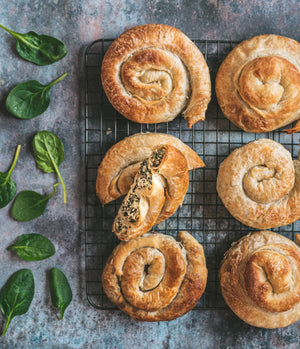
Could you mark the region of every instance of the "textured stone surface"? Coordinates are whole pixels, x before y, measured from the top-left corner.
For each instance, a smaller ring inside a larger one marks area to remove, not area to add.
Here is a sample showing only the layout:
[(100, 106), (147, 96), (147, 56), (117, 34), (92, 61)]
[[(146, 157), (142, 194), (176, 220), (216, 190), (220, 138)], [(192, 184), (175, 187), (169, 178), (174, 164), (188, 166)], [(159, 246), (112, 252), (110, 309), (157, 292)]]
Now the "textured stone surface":
[[(203, 1), (129, 0), (125, 1), (89, 0), (1, 0), (0, 22), (6, 26), (21, 32), (32, 30), (42, 33), (53, 35), (63, 40), (67, 45), (69, 53), (63, 60), (47, 67), (38, 67), (22, 60), (15, 54), (14, 41), (5, 31), (0, 30), (0, 172), (8, 168), (17, 144), (23, 145), (18, 163), (13, 176), (18, 184), (18, 190), (31, 189), (44, 193), (50, 192), (56, 177), (52, 174), (45, 174), (36, 168), (31, 152), (30, 142), (35, 133), (43, 129), (54, 131), (64, 142), (66, 157), (61, 167), (61, 171), (66, 181), (68, 193), (68, 205), (63, 206), (61, 189), (49, 205), (43, 216), (31, 222), (17, 223), (10, 217), (9, 206), (0, 211), (0, 288), (11, 274), (22, 267), (32, 268), (36, 282), (36, 292), (31, 308), (26, 315), (15, 318), (5, 338), (0, 339), (0, 348), (195, 348), (299, 348), (300, 322), (282, 330), (264, 330), (251, 327), (245, 324), (228, 311), (194, 311), (177, 320), (167, 323), (138, 323), (121, 313), (95, 310), (86, 302), (84, 276), (84, 236), (83, 225), (84, 203), (84, 168), (83, 155), (84, 129), (83, 116), (80, 110), (84, 76), (83, 53), (86, 46), (95, 39), (114, 37), (133, 25), (155, 22), (174, 25), (192, 38), (241, 40), (261, 33), (273, 33), (285, 35), (299, 40), (299, 0), (236, 1), (218, 0)], [(52, 90), (50, 108), (41, 116), (33, 120), (23, 121), (9, 116), (4, 107), (4, 102), (9, 90), (18, 83), (30, 79), (36, 79), (43, 83), (51, 81), (67, 70), (70, 75)], [(42, 233), (54, 242), (58, 252), (50, 259), (39, 262), (23, 262), (5, 248), (21, 233)], [(74, 298), (62, 322), (58, 321), (55, 310), (51, 307), (46, 274), (53, 265), (64, 270), (69, 279), (74, 294)], [(4, 317), (0, 317), (0, 329), (4, 324)]]

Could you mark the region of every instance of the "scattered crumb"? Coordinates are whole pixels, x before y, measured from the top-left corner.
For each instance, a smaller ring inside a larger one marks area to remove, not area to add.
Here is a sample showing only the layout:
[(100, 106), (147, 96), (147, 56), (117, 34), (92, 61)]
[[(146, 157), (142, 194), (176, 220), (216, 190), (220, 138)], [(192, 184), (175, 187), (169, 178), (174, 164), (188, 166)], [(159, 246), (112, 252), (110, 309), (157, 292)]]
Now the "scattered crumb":
[(108, 135), (112, 133), (111, 127), (110, 129), (109, 127), (106, 131), (106, 135)]

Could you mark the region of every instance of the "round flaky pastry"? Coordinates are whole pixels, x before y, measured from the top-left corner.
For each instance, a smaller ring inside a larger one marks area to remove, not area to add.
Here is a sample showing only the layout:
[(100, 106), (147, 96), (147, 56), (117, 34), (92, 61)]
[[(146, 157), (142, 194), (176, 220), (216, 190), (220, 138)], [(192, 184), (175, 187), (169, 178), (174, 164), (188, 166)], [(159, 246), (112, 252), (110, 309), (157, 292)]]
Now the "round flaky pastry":
[(235, 243), (225, 255), (221, 265), (220, 274), (219, 272), (222, 293), (225, 300), (234, 313), (244, 321), (253, 326), (265, 328), (276, 328), (285, 327), (295, 322), (300, 319), (300, 250), (298, 246), (290, 240), (278, 234), (268, 231), (261, 231), (248, 234)]
[(133, 182), (142, 161), (150, 157), (154, 149), (160, 145), (171, 145), (176, 148), (185, 156), (189, 170), (205, 166), (203, 162), (197, 154), (192, 149), (177, 138), (168, 134), (158, 133), (139, 133), (126, 138), (114, 145), (108, 151), (99, 166), (96, 183), (96, 191), (100, 200), (103, 205), (124, 195), (128, 192)]
[(210, 100), (211, 89), (209, 71), (204, 58), (199, 50), (188, 37), (179, 30), (171, 26), (159, 24), (149, 24), (135, 27), (126, 31), (117, 38), (109, 48), (103, 59), (101, 77), (104, 90), (110, 102), (120, 113), (130, 120), (141, 123), (157, 123), (171, 121), (184, 109), (184, 116), (190, 127), (199, 120), (204, 120), (207, 107)]
[[(261, 35), (242, 42), (233, 49), (223, 62), (217, 74), (216, 83), (216, 92), (218, 101), (225, 116), (239, 127), (248, 132), (268, 132), (288, 124), (300, 118), (300, 45), (297, 41), (277, 35)], [(291, 132), (299, 130), (295, 127)]]
[(115, 248), (104, 269), (102, 276), (102, 282), (103, 288), (109, 299), (123, 311), (135, 319), (142, 321), (164, 321), (174, 319), (183, 315), (192, 309), (197, 303), (204, 291), (207, 279), (207, 272), (203, 247), (189, 233), (182, 231), (177, 235), (178, 243), (173, 237), (155, 233), (149, 233), (125, 243), (121, 243)]
[(128, 240), (141, 235), (147, 232), (155, 225), (165, 220), (173, 214), (182, 203), (189, 186), (189, 173), (186, 158), (178, 149), (170, 145), (163, 145), (156, 148), (148, 159), (142, 162), (136, 175), (129, 191), (123, 201), (113, 224), (113, 232), (117, 235), (120, 240)]
[(244, 224), (259, 229), (265, 229), (277, 227), (289, 224), (296, 221), (300, 218), (300, 160), (292, 160), (291, 155), (282, 145), (274, 141), (267, 139), (261, 139), (249, 143), (235, 150), (221, 163), (218, 174), (217, 181), (217, 191), (224, 205), (233, 216)]

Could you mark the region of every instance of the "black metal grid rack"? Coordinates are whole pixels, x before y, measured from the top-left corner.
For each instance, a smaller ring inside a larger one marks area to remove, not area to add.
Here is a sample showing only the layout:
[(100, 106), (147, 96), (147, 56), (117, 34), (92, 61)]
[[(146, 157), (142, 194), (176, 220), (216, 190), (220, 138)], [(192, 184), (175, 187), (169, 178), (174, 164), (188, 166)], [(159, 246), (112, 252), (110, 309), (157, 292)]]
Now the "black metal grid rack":
[[(210, 69), (212, 84), (212, 99), (207, 110), (205, 122), (199, 122), (189, 129), (181, 114), (171, 122), (153, 125), (132, 123), (115, 110), (107, 99), (101, 85), (100, 70), (103, 55), (113, 40), (103, 39), (94, 42), (86, 49), (85, 56), (86, 80), (85, 103), (85, 155), (86, 177), (85, 244), (86, 268), (86, 289), (88, 301), (95, 307), (101, 309), (117, 309), (108, 299), (101, 288), (101, 275), (107, 259), (118, 242), (111, 230), (113, 220), (116, 215), (121, 199), (108, 204), (103, 208), (95, 195), (95, 184), (98, 166), (106, 152), (111, 146), (125, 137), (140, 132), (161, 132), (171, 134), (179, 138), (197, 152), (206, 164), (206, 168), (194, 170), (190, 174), (190, 185), (183, 204), (174, 215), (164, 222), (156, 226), (152, 230), (169, 234), (175, 237), (180, 230), (188, 230), (204, 247), (208, 270), (208, 283), (204, 294), (195, 309), (224, 309), (226, 305), (220, 293), (218, 278), (218, 270), (224, 253), (232, 243), (244, 235), (252, 229), (235, 220), (227, 211), (218, 197), (216, 190), (217, 171), (220, 163), (236, 148), (252, 140), (260, 138), (270, 138), (283, 144), (292, 154), (294, 158), (298, 156), (298, 148), (299, 135), (288, 135), (280, 130), (264, 134), (257, 134), (245, 133), (223, 116), (218, 106), (214, 90), (215, 76), (219, 66), (225, 57), (237, 43), (224, 41), (212, 41), (198, 40), (194, 41), (204, 55)], [(296, 233), (300, 232), (300, 221), (288, 226), (274, 230), (294, 240)]]

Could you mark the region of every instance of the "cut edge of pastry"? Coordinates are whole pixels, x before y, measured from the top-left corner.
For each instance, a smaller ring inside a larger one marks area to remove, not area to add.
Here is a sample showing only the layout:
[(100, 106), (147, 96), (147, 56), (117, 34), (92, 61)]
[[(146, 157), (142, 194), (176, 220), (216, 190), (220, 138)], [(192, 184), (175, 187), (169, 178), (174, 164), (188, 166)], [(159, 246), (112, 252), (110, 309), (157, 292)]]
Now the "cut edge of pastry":
[(186, 158), (177, 148), (170, 145), (158, 145), (152, 152), (148, 159), (142, 161), (139, 169), (130, 188), (121, 205), (114, 221), (112, 230), (120, 240), (126, 241), (141, 235), (150, 230), (156, 224), (158, 224), (174, 214), (183, 201), (189, 185), (189, 176)]

